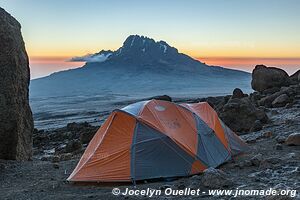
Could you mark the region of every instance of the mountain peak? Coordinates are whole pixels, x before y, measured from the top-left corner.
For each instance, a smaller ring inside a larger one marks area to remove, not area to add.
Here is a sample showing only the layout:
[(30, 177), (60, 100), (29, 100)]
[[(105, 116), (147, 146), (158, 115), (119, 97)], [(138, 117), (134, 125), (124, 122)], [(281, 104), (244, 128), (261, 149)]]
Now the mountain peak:
[(169, 45), (164, 41), (155, 41), (154, 39), (143, 36), (137, 35), (130, 35), (124, 42), (122, 47), (117, 50), (116, 55), (117, 56), (127, 56), (144, 57), (142, 58), (150, 57), (160, 59), (160, 58), (176, 54), (178, 54), (178, 50), (176, 48), (172, 47)]
[(182, 59), (186, 59), (191, 60), (192, 58), (182, 54), (180, 54), (176, 48), (170, 46), (167, 42), (163, 41), (156, 41), (153, 39), (145, 36), (135, 35), (131, 35), (126, 38), (123, 44), (118, 50), (114, 51), (105, 51), (103, 50), (97, 53), (84, 56), (80, 57), (75, 57), (70, 60), (73, 61), (97, 62), (101, 62), (121, 60), (132, 63), (141, 63), (145, 64), (146, 63), (163, 62), (176, 61), (180, 62)]

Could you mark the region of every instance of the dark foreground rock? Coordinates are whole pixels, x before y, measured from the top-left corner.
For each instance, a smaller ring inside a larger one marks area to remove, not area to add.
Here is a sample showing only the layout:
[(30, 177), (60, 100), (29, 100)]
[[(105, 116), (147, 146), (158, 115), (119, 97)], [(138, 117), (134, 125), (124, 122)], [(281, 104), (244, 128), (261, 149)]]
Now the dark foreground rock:
[(25, 48), (20, 29), (21, 27), (17, 20), (7, 13), (4, 9), (0, 8), (0, 111), (0, 159), (30, 160), (32, 156), (32, 142), (33, 122), (31, 110), (29, 105), (28, 94), (28, 88), (30, 79), (29, 64), (28, 57)]
[(262, 129), (262, 125), (268, 122), (268, 117), (262, 108), (258, 108), (251, 102), (251, 98), (247, 97), (242, 97), (244, 98), (230, 98), (230, 99), (223, 107), (218, 110), (220, 118), (224, 121), (226, 125), (230, 127), (233, 131), (240, 133), (242, 133), (250, 131), (257, 131), (261, 129)]

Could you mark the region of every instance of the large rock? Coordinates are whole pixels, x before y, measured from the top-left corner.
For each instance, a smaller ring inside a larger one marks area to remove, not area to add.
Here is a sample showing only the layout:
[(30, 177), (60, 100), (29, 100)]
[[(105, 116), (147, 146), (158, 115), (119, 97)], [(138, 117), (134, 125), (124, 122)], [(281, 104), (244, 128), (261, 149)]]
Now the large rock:
[(32, 142), (33, 122), (31, 110), (29, 105), (28, 94), (28, 88), (30, 80), (29, 62), (22, 36), (20, 31), (21, 27), (17, 20), (7, 13), (4, 9), (0, 8), (0, 159), (6, 159), (27, 160), (31, 159), (32, 153)]
[(267, 67), (263, 65), (257, 65), (253, 71), (252, 74), (252, 80), (251, 85), (254, 90), (261, 92), (269, 88), (286, 86), (290, 83), (288, 74), (283, 70), (278, 68), (272, 67)]
[(238, 88), (235, 88), (233, 91), (232, 98), (231, 96), (232, 100), (234, 98), (242, 98), (247, 96), (248, 95), (244, 94), (242, 90)]
[[(293, 100), (293, 96), (298, 92), (291, 86), (289, 87), (283, 87), (280, 89), (281, 90), (270, 95), (266, 96), (262, 98), (258, 101), (258, 105), (268, 107), (278, 107), (276, 102), (274, 102), (275, 101), (275, 99), (284, 94), (288, 96), (289, 97), (288, 102), (291, 102)], [(279, 98), (282, 100), (283, 98), (284, 97)], [(273, 101), (274, 103), (273, 105)]]
[(296, 71), (293, 75), (290, 76), (290, 81), (293, 85), (294, 84), (300, 83), (300, 70)]
[[(219, 112), (219, 115), (226, 125), (230, 127), (233, 131), (241, 133), (246, 132), (247, 132), (254, 126), (256, 121), (258, 120), (262, 123), (266, 123), (268, 121), (268, 117), (262, 109), (258, 109), (253, 105), (248, 97), (245, 97), (240, 99), (234, 98), (236, 99), (230, 99), (225, 105)], [(257, 128), (254, 129), (257, 130)]]

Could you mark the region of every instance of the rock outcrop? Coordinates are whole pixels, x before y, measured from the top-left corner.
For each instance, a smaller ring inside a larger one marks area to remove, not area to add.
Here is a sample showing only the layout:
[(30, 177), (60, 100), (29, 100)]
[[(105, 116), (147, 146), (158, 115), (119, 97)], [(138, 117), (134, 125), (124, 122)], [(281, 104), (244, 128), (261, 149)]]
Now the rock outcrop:
[(258, 105), (268, 107), (278, 107), (285, 106), (287, 103), (292, 102), (294, 97), (297, 92), (296, 89), (297, 91), (298, 86), (295, 87), (291, 86), (289, 87), (281, 87), (279, 91), (269, 95), (267, 95), (263, 97), (257, 101)]
[(0, 8), (0, 159), (27, 160), (31, 159), (32, 153), (32, 142), (33, 122), (31, 110), (29, 105), (28, 88), (30, 80), (29, 62), (22, 36), (20, 31), (21, 27), (17, 20), (7, 13), (4, 9)]
[(248, 95), (244, 94), (242, 90), (238, 88), (235, 88), (233, 91), (232, 98), (231, 96), (232, 99), (236, 98), (240, 98), (239, 99), (247, 96)]
[(267, 67), (263, 65), (257, 65), (253, 71), (252, 74), (252, 80), (251, 85), (254, 90), (261, 92), (267, 89), (276, 87), (280, 87), (289, 85), (290, 82), (288, 74), (283, 70), (278, 68), (272, 67)]
[(266, 123), (268, 120), (268, 118), (264, 110), (257, 108), (251, 101), (249, 97), (246, 97), (242, 98), (231, 98), (222, 108), (218, 110), (220, 118), (224, 121), (226, 125), (230, 127), (233, 131), (241, 133), (246, 132), (250, 131), (248, 130), (255, 131), (259, 130), (262, 128), (262, 124)]
[(290, 76), (290, 81), (293, 85), (294, 84), (300, 83), (300, 70), (297, 71), (293, 74)]

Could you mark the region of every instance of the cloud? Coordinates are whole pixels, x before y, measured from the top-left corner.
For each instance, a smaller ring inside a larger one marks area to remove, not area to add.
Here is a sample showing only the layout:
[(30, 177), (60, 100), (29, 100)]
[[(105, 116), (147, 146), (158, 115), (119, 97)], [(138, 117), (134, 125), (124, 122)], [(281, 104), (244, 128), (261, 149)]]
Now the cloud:
[(103, 62), (107, 60), (111, 54), (111, 53), (104, 54), (102, 53), (100, 54), (88, 54), (84, 56), (80, 56), (74, 57), (67, 61), (72, 62)]

